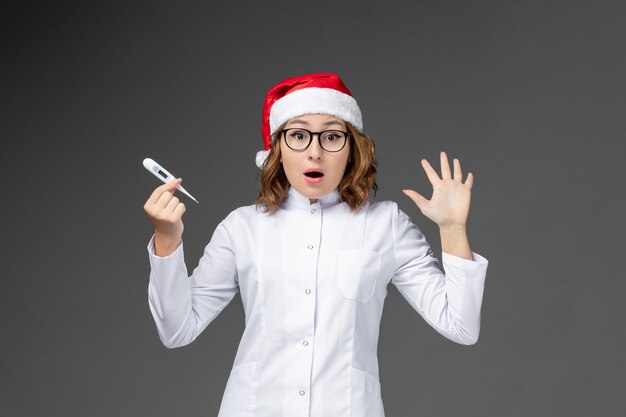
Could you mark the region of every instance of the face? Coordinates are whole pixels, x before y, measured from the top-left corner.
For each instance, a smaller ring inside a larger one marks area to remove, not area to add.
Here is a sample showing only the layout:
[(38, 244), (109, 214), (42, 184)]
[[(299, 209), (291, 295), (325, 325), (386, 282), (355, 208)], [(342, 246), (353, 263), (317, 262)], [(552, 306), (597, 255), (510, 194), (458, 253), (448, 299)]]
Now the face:
[[(280, 135), (281, 162), (288, 181), (299, 193), (314, 200), (331, 192), (339, 185), (345, 171), (350, 151), (350, 141), (346, 143), (343, 149), (337, 152), (328, 152), (321, 148), (318, 139), (318, 135), (314, 135), (309, 147), (302, 151), (295, 151), (287, 146), (284, 139), (284, 135)], [(314, 132), (319, 132), (327, 130), (339, 130), (347, 132), (346, 123), (337, 117), (319, 114), (312, 114), (297, 117), (290, 120), (283, 129), (294, 128), (302, 128)]]

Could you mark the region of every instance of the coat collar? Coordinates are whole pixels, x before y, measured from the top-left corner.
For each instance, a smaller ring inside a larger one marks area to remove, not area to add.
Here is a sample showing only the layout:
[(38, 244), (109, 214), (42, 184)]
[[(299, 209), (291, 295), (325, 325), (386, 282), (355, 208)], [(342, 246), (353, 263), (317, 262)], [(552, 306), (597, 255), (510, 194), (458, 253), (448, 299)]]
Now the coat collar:
[(283, 207), (288, 210), (299, 209), (309, 209), (317, 206), (318, 207), (326, 208), (337, 204), (341, 202), (340, 195), (336, 188), (329, 193), (321, 197), (319, 197), (317, 203), (311, 204), (309, 198), (301, 194), (292, 186), (289, 187), (287, 199), (284, 201)]

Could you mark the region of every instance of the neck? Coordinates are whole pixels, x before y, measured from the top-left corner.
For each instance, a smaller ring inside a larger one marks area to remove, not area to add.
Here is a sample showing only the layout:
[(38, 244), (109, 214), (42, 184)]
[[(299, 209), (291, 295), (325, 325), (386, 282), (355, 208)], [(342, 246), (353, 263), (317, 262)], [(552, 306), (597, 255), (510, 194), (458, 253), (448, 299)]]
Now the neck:
[(311, 205), (312, 204), (317, 203), (317, 199), (309, 199)]

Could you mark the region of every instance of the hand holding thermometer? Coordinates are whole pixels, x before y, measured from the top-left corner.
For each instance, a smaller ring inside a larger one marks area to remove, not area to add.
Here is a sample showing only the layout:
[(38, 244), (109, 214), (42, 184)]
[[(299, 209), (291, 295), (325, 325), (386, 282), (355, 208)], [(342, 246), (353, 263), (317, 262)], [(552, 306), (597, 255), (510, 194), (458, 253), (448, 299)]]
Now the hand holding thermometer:
[[(150, 158), (146, 158), (142, 161), (145, 168), (158, 178), (165, 183), (175, 179), (175, 177), (165, 169)], [(199, 202), (192, 196), (179, 184), (176, 189), (180, 191), (195, 201), (199, 204)]]

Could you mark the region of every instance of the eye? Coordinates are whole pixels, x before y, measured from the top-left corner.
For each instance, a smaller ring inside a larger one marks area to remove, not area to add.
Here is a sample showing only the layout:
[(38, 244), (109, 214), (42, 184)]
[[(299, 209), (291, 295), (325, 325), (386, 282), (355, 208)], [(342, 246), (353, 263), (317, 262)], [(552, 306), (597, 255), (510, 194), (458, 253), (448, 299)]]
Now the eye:
[(334, 142), (342, 139), (344, 135), (340, 132), (334, 131), (330, 131), (332, 132), (328, 132), (324, 135), (323, 140), (327, 142)]
[(294, 140), (297, 141), (302, 141), (307, 139), (307, 133), (303, 131), (301, 131), (295, 130), (297, 131), (293, 131), (289, 132), (289, 137)]

